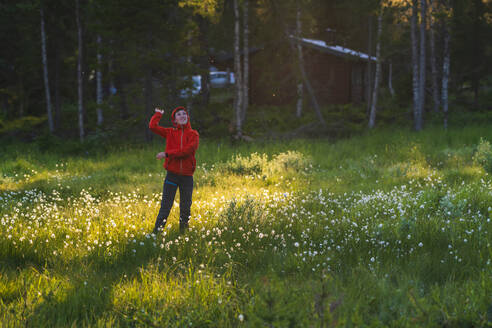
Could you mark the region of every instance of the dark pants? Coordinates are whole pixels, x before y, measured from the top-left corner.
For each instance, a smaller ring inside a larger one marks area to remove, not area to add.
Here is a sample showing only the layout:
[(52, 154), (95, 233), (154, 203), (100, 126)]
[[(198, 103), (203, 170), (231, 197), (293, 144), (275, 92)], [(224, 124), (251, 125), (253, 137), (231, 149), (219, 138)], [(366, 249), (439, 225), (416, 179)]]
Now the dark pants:
[(175, 195), (178, 188), (180, 193), (180, 229), (183, 230), (187, 228), (190, 215), (190, 210), (192, 202), (193, 182), (193, 177), (191, 176), (178, 175), (170, 172), (168, 172), (164, 182), (161, 204), (161, 206), (155, 223), (154, 232), (158, 232), (158, 230), (163, 228), (166, 223), (168, 217), (174, 202)]

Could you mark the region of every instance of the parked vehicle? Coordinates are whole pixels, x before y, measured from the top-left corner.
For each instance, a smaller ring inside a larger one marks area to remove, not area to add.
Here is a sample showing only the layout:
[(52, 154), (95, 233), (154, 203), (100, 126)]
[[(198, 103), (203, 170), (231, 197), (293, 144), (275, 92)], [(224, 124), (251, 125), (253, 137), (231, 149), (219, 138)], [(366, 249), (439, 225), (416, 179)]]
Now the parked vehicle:
[(198, 95), (201, 89), (201, 75), (195, 75), (193, 76), (192, 77), (192, 86), (193, 87), (189, 88), (190, 87), (180, 90), (180, 97), (183, 98), (189, 98), (190, 96), (194, 96)]
[[(210, 87), (215, 88), (222, 88), (226, 87), (235, 83), (234, 73), (230, 73), (222, 71), (210, 71)], [(201, 75), (193, 75), (192, 78), (193, 88), (185, 88), (180, 91), (180, 98), (186, 98), (198, 95), (201, 90)], [(187, 81), (187, 77), (182, 80)]]
[(211, 87), (216, 88), (221, 88), (225, 87), (230, 84), (231, 84), (230, 77), (227, 72), (219, 71), (213, 71), (215, 72), (210, 72), (210, 83)]

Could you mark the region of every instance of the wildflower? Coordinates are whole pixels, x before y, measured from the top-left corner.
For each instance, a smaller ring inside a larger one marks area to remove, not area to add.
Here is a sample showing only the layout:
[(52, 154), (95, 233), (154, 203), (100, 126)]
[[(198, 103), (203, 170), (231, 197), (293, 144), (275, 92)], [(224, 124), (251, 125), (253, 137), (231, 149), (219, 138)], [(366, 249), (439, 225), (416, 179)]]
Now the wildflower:
[(242, 322), (243, 322), (244, 318), (244, 315), (243, 314), (239, 314), (238, 317), (239, 321)]

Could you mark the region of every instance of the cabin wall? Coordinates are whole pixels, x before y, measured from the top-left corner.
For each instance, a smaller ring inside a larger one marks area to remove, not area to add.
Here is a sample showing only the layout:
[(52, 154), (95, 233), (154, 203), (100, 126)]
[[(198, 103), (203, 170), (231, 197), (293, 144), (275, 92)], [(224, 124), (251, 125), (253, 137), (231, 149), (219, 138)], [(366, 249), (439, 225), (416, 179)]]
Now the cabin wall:
[(314, 89), (319, 103), (323, 105), (332, 104), (345, 104), (350, 102), (351, 86), (351, 70), (352, 62), (346, 59), (311, 49), (306, 49), (304, 52), (305, 66), (311, 83)]
[[(365, 102), (365, 76), (367, 69), (367, 63), (343, 58), (314, 49), (304, 47), (303, 52), (306, 72), (313, 88), (319, 104), (322, 105), (356, 103)], [(282, 105), (295, 104), (297, 97), (298, 68), (297, 61), (290, 47), (283, 47), (276, 48), (272, 47), (250, 54), (250, 77), (249, 81), (250, 99), (250, 105)], [(233, 60), (217, 62), (211, 59), (211, 64), (224, 71), (233, 67)], [(309, 95), (305, 92), (305, 101), (309, 102)]]

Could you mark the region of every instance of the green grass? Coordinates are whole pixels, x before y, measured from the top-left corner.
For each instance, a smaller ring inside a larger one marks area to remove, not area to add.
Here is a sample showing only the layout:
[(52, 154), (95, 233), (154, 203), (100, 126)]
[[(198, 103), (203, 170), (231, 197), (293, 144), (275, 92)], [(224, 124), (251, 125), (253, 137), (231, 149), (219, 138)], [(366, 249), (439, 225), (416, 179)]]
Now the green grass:
[(165, 173), (155, 155), (163, 147), (160, 141), (150, 145), (119, 146), (76, 152), (49, 150), (41, 152), (35, 145), (21, 144), (5, 147), (0, 162), (0, 327), (27, 327), (148, 327), (328, 327), (332, 326), (465, 327), (492, 325), (492, 222), (492, 181), (489, 171), (489, 147), (484, 140), (492, 140), (491, 126), (471, 126), (447, 131), (431, 128), (420, 133), (385, 130), (335, 142), (321, 139), (270, 141), (236, 144), (221, 140), (202, 140), (199, 148), (190, 230), (181, 236), (178, 227), (179, 206), (174, 206), (164, 233), (158, 236), (151, 235)]

